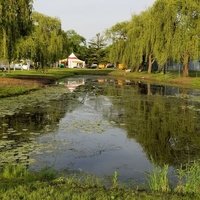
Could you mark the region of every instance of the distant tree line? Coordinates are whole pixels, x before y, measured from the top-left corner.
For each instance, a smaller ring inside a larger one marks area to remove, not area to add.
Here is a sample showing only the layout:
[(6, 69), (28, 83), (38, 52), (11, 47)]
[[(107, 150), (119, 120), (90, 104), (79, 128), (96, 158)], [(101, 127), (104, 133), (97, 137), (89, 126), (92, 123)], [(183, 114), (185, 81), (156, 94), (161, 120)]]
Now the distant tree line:
[(10, 63), (15, 60), (25, 59), (29, 59), (39, 64), (39, 67), (50, 66), (55, 66), (58, 60), (66, 57), (73, 52), (81, 59), (85, 60), (88, 65), (95, 63), (97, 64), (110, 62), (116, 64), (121, 63), (134, 71), (147, 70), (150, 74), (152, 70), (153, 63), (158, 63), (158, 69), (165, 71), (165, 67), (167, 63), (172, 61), (182, 63), (183, 72), (183, 76), (188, 76), (189, 70), (189, 61), (200, 58), (200, 4), (199, 0), (190, 0), (186, 1), (180, 0), (157, 0), (152, 7), (138, 15), (133, 15), (130, 21), (122, 22), (116, 24), (106, 31), (105, 36), (99, 33), (87, 43), (85, 38), (77, 33), (73, 30), (64, 31), (61, 27), (61, 23), (58, 18), (50, 17), (37, 12), (32, 12), (32, 0), (0, 0), (0, 60)]
[(10, 63), (14, 56), (16, 44), (19, 38), (20, 38), (28, 34), (31, 30), (31, 20), (32, 4), (32, 0), (20, 0), (16, 1), (14, 0), (0, 0), (0, 47), (1, 45), (0, 52), (0, 58), (2, 59), (6, 59)]
[(73, 30), (63, 31), (61, 27), (61, 23), (59, 19), (52, 17), (47, 16), (43, 14), (36, 12), (32, 12), (32, 0), (17, 0), (19, 1), (11, 0), (0, 0), (0, 62), (6, 63), (9, 67), (12, 61), (18, 61), (22, 59), (28, 59), (32, 60), (36, 64), (38, 64), (38, 67), (51, 66), (55, 65), (58, 60), (66, 57), (72, 52), (76, 52), (83, 60), (86, 54), (86, 42), (85, 38), (81, 36)]
[(188, 76), (189, 70), (189, 64), (190, 60), (200, 59), (200, 0), (190, 0), (186, 1), (180, 0), (157, 0), (152, 7), (138, 15), (133, 15), (130, 21), (118, 23), (116, 24), (107, 31), (107, 37), (111, 40), (111, 44), (109, 47), (109, 60), (114, 63), (123, 63), (134, 71), (138, 71), (143, 69), (145, 64), (149, 74), (151, 72), (153, 63), (156, 61), (160, 70), (165, 70), (165, 66), (167, 62), (173, 60), (173, 61), (182, 63), (183, 69), (183, 76)]

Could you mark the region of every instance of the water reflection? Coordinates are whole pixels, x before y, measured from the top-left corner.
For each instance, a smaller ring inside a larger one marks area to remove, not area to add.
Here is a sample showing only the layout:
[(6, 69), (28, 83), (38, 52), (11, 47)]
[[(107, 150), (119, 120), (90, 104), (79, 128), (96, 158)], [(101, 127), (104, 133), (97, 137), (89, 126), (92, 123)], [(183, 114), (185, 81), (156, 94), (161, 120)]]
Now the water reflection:
[[(111, 176), (116, 169), (119, 173), (121, 178), (126, 180), (131, 178), (139, 182), (145, 182), (145, 173), (151, 169), (152, 165), (152, 159), (158, 165), (168, 164), (173, 167), (175, 167), (193, 160), (199, 159), (200, 155), (200, 126), (199, 122), (200, 116), (199, 90), (191, 90), (159, 85), (146, 84), (142, 82), (118, 79), (99, 77), (88, 77), (82, 78), (71, 78), (62, 81), (62, 85), (66, 86), (66, 91), (70, 90), (71, 92), (61, 98), (39, 106), (28, 106), (16, 115), (12, 116), (6, 116), (1, 118), (2, 124), (0, 131), (0, 142), (14, 140), (15, 142), (25, 140), (31, 140), (34, 134), (36, 143), (47, 147), (44, 149), (40, 149), (40, 153), (36, 152), (29, 154), (30, 158), (37, 161), (31, 165), (31, 169), (39, 169), (46, 166), (52, 166), (59, 170), (69, 169), (83, 171), (96, 174), (102, 176)], [(3, 149), (6, 151), (5, 147), (0, 144), (0, 153)]]
[(36, 138), (40, 135), (51, 133), (57, 131), (59, 122), (64, 116), (66, 112), (71, 112), (79, 103), (76, 98), (66, 94), (60, 96), (59, 99), (41, 103), (37, 105), (33, 103), (33, 105), (26, 106), (22, 109), (18, 110), (15, 114), (11, 115), (10, 114), (0, 118), (0, 167), (5, 164), (14, 162), (25, 163), (29, 165), (31, 161), (30, 157), (30, 153), (34, 151), (38, 151), (42, 150), (40, 145), (36, 144)]
[(72, 79), (69, 78), (68, 80), (64, 82), (65, 87), (67, 87), (71, 93), (72, 92), (77, 88), (77, 87), (85, 84), (85, 79), (83, 78), (77, 78), (75, 81), (72, 77)]
[[(107, 96), (112, 96), (113, 109), (115, 111), (107, 116), (110, 121), (113, 120), (120, 126), (122, 125), (127, 131), (128, 138), (134, 138), (142, 147), (149, 159), (153, 159), (155, 163), (162, 165), (165, 164), (176, 166), (199, 158), (200, 148), (200, 123), (199, 125), (200, 114), (199, 110), (200, 106), (199, 102), (193, 102), (188, 96), (194, 93), (189, 90), (165, 86), (145, 84), (136, 82), (134, 87), (126, 87), (126, 83), (123, 88), (117, 89), (114, 87), (110, 87), (105, 90)], [(186, 97), (188, 98), (181, 98)]]

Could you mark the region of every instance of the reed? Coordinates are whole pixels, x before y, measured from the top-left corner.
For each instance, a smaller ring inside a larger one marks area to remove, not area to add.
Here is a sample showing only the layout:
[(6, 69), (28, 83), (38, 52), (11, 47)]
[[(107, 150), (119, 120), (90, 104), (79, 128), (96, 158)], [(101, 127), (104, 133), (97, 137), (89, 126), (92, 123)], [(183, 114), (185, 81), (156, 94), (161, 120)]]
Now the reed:
[(6, 179), (20, 178), (23, 177), (27, 176), (28, 174), (27, 168), (23, 165), (13, 165), (9, 164), (11, 165), (6, 165), (2, 170), (1, 176)]
[(167, 178), (168, 170), (168, 165), (164, 165), (164, 167), (161, 167), (155, 166), (153, 170), (148, 176), (148, 180), (149, 186), (151, 190), (151, 191), (162, 192), (169, 192), (170, 190), (168, 176)]
[(177, 187), (176, 187), (175, 191), (181, 193), (199, 193), (200, 191), (200, 161), (197, 161), (190, 164), (188, 164), (184, 167), (179, 168), (181, 169), (177, 169), (178, 183)]

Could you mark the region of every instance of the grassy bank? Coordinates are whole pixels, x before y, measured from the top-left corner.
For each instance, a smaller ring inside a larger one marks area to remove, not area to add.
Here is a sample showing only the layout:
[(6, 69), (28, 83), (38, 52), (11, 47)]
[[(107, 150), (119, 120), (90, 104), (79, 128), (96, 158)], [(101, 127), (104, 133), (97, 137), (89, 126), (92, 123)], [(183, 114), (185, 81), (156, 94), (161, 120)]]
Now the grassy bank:
[(181, 77), (178, 72), (169, 72), (165, 74), (159, 73), (155, 73), (149, 74), (146, 72), (130, 72), (126, 73), (125, 71), (121, 70), (117, 70), (112, 72), (111, 71), (110, 75), (119, 77), (123, 78), (132, 79), (136, 79), (145, 81), (149, 81), (157, 83), (161, 83), (179, 86), (183, 87), (194, 88), (200, 88), (200, 74), (196, 74), (196, 73), (190, 75), (192, 76), (188, 77)]
[(106, 75), (113, 71), (114, 70), (105, 69), (107, 70), (91, 69), (61, 69), (57, 68), (59, 69), (50, 69), (43, 71), (29, 70), (31, 71), (13, 71), (10, 73), (8, 73), (4, 76), (11, 78), (31, 79), (44, 80), (42, 79), (51, 80), (56, 80), (72, 76), (79, 75)]
[(32, 70), (28, 71), (13, 71), (10, 73), (0, 72), (0, 98), (5, 97), (18, 95), (27, 93), (33, 90), (36, 90), (41, 88), (44, 84), (48, 84), (51, 83), (56, 80), (60, 79), (77, 75), (105, 75), (109, 74), (112, 70), (103, 70), (83, 69), (52, 69), (48, 70), (44, 71), (46, 72)]
[(200, 82), (199, 73), (194, 73), (189, 77), (185, 78), (181, 77), (178, 73), (174, 72), (175, 73), (166, 73), (168, 74), (156, 73), (148, 74), (145, 72), (135, 73), (137, 72), (131, 73), (133, 72), (127, 73), (123, 70), (119, 70), (105, 69), (106, 70), (98, 69), (49, 69), (44, 71), (35, 70), (25, 71), (17, 70), (19, 71), (11, 71), (11, 73), (0, 72), (0, 98), (10, 96), (22, 94), (29, 92), (29, 91), (41, 88), (42, 85), (46, 84), (51, 83), (56, 80), (68, 77), (79, 75), (109, 75), (118, 77), (126, 79), (135, 79), (157, 83), (161, 83), (178, 86), (192, 88), (200, 88)]
[[(71, 200), (91, 200), (95, 199), (104, 200), (127, 200), (150, 199), (154, 200), (169, 199), (177, 200), (182, 199), (199, 199), (200, 197), (197, 193), (189, 193), (191, 192), (184, 193), (179, 191), (173, 192), (168, 191), (164, 190), (158, 190), (156, 191), (152, 190), (146, 191), (138, 189), (134, 189), (127, 187), (118, 185), (116, 177), (114, 175), (110, 186), (105, 187), (97, 178), (90, 176), (83, 176), (68, 175), (68, 177), (60, 176), (62, 175), (57, 176), (55, 171), (51, 169), (45, 169), (39, 172), (31, 172), (27, 171), (25, 167), (21, 166), (6, 166), (2, 171), (0, 175), (0, 199), (7, 200), (17, 199), (35, 200), (42, 199), (55, 200), (53, 199), (60, 200), (68, 199)], [(160, 175), (160, 172), (155, 172), (154, 176)], [(161, 179), (164, 172), (162, 172)]]
[(27, 93), (28, 92), (39, 89), (42, 85), (39, 81), (29, 80), (22, 80), (11, 78), (0, 78), (0, 98), (11, 96), (13, 96)]

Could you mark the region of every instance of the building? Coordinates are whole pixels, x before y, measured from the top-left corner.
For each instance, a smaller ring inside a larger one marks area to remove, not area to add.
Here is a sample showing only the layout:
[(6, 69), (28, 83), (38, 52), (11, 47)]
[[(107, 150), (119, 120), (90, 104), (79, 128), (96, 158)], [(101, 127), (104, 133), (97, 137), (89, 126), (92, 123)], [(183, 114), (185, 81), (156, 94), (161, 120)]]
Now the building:
[(84, 68), (85, 66), (85, 61), (83, 61), (77, 58), (73, 52), (68, 58), (68, 68)]

